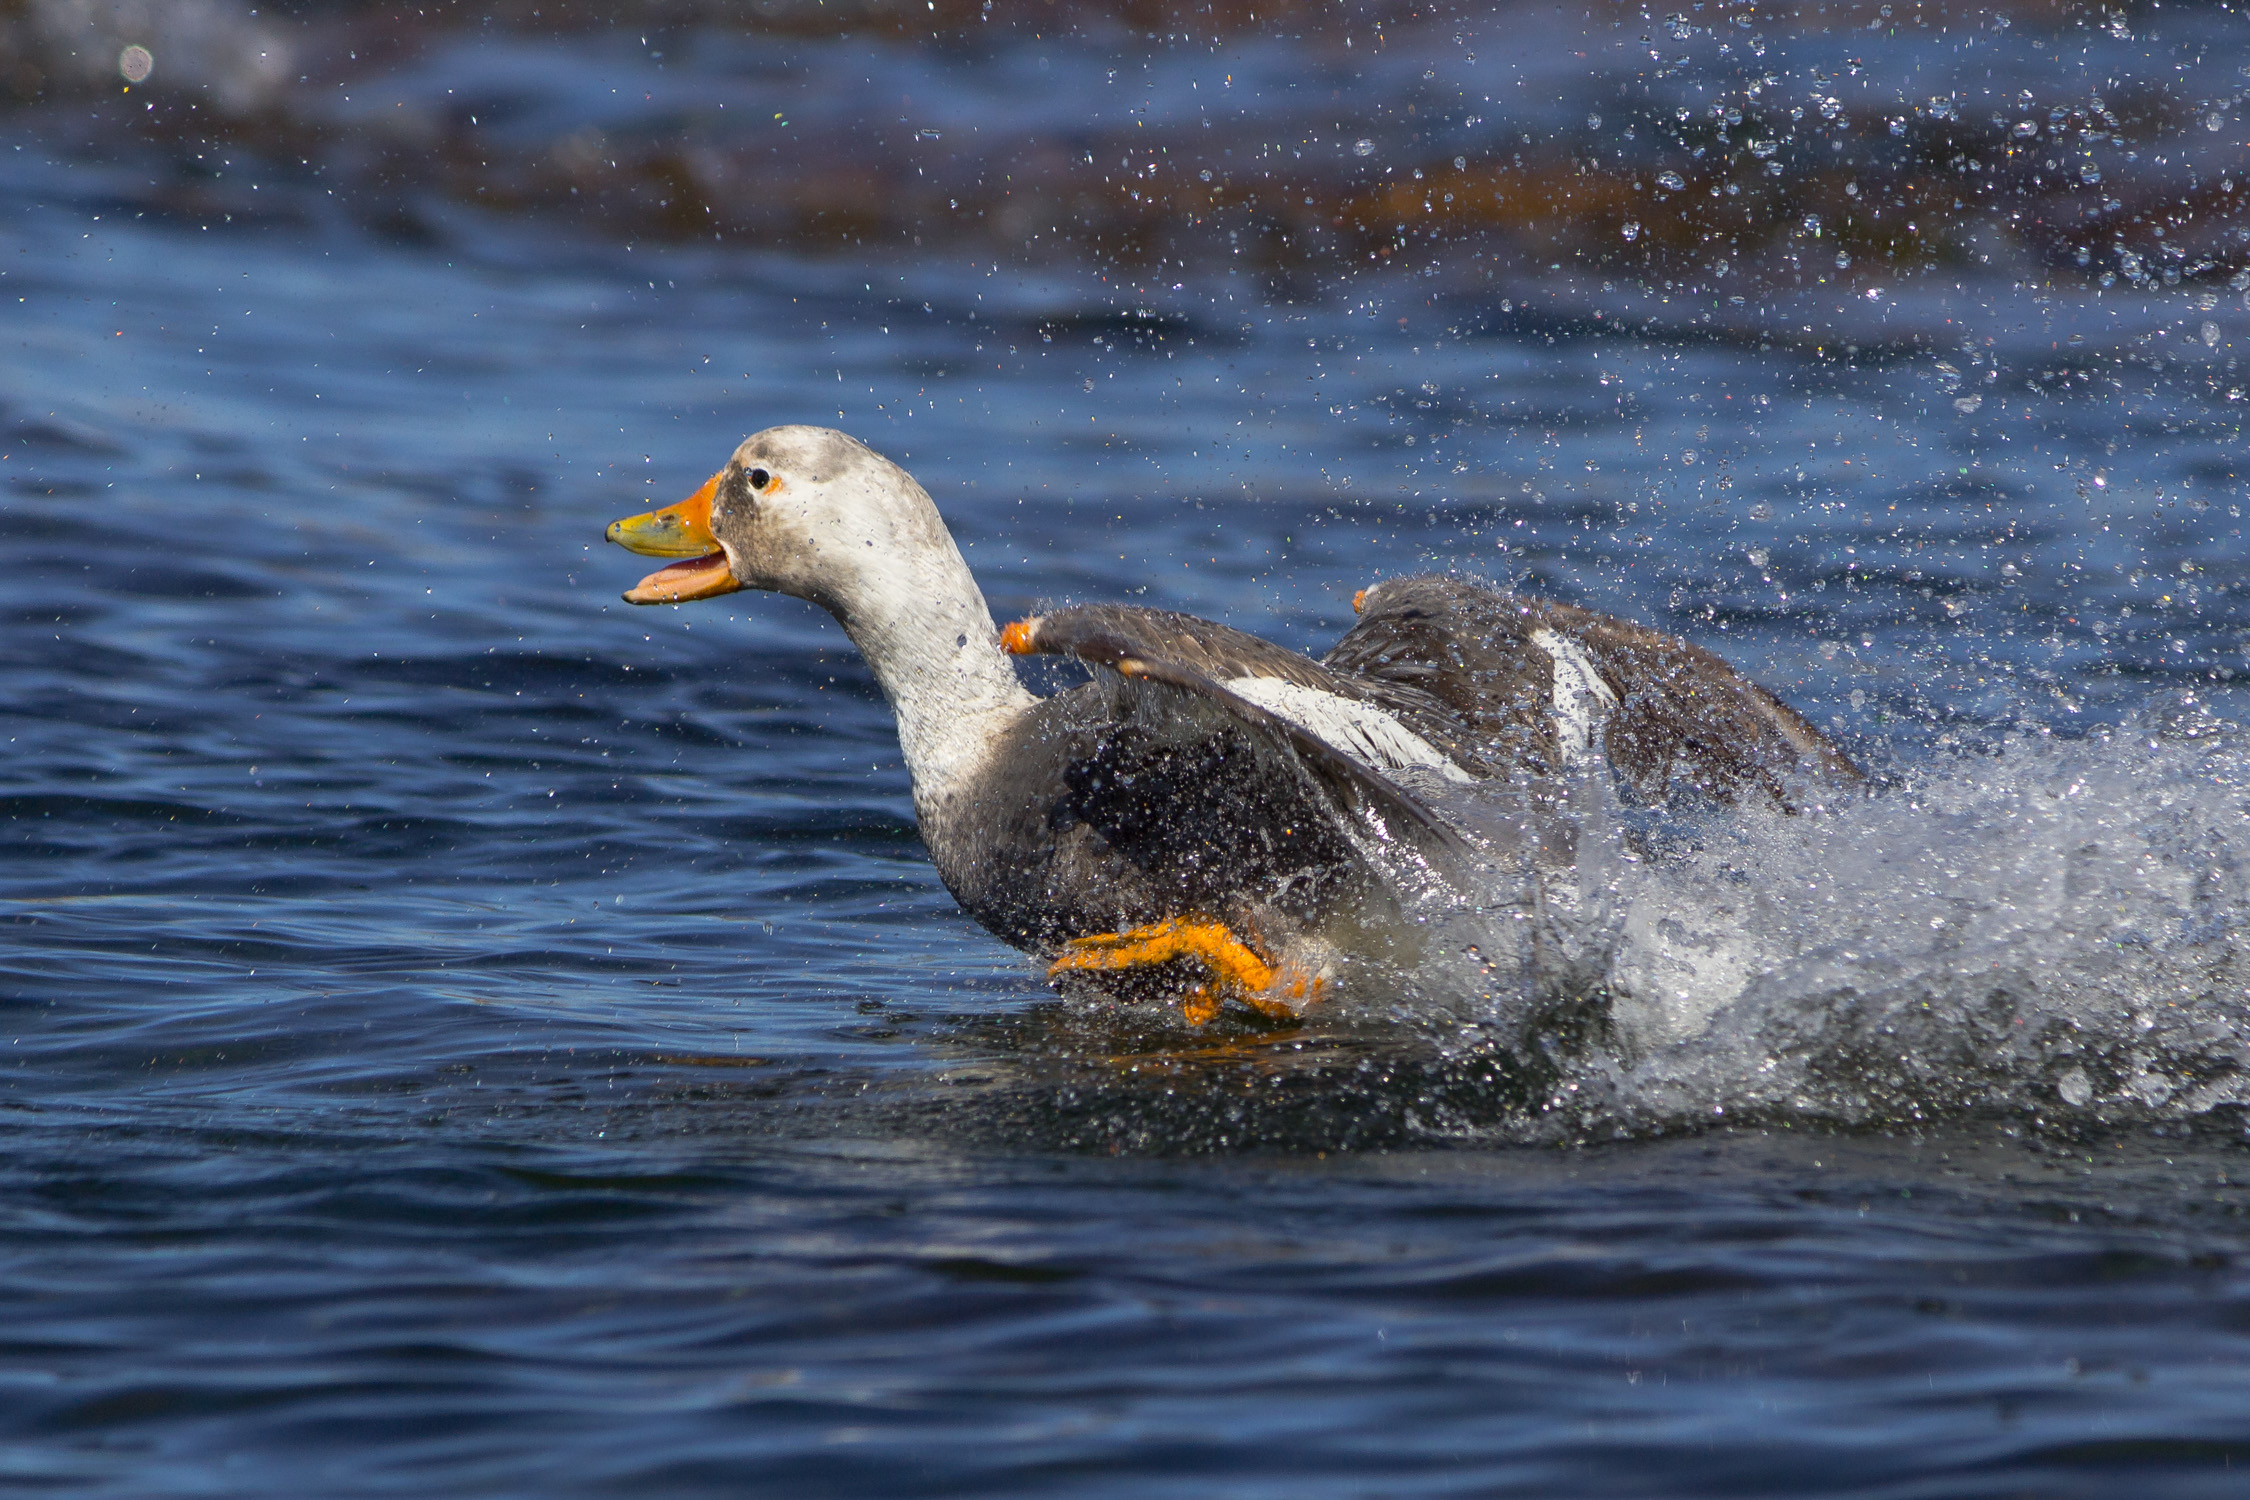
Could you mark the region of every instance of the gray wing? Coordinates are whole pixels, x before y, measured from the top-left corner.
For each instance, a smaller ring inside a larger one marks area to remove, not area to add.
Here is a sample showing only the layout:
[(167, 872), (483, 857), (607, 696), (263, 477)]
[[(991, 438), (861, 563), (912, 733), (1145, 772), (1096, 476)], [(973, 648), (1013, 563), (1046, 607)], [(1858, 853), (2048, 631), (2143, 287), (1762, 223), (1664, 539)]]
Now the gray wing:
[(1060, 609), (1009, 625), (1002, 637), (1012, 653), (1064, 655), (1118, 674), (1124, 715), (1142, 723), (1214, 726), (1214, 718), (1280, 751), (1302, 779), (1316, 787), (1335, 815), (1382, 841), (1404, 840), (1442, 873), (1462, 874), (1479, 856), (1406, 782), (1419, 773), (1463, 781), (1470, 779), (1443, 749), (1407, 730), (1366, 685), (1342, 677), (1308, 658), (1225, 626), (1177, 613), (1120, 606), (1083, 606)]
[(1482, 775), (1501, 775), (1518, 766), (1553, 773), (1598, 743), (1612, 768), (1640, 794), (1662, 801), (1679, 782), (1726, 802), (1753, 788), (1788, 808), (1787, 779), (1807, 774), (1842, 782), (1859, 782), (1862, 774), (1833, 742), (1787, 705), (1710, 652), (1676, 637), (1566, 604), (1525, 598), (1438, 576), (1385, 581), (1360, 595), (1361, 619), (1322, 663), (1337, 676), (1362, 680), (1378, 697), (1399, 690), (1401, 716), (1418, 725), (1433, 701), (1452, 726), (1463, 762)]

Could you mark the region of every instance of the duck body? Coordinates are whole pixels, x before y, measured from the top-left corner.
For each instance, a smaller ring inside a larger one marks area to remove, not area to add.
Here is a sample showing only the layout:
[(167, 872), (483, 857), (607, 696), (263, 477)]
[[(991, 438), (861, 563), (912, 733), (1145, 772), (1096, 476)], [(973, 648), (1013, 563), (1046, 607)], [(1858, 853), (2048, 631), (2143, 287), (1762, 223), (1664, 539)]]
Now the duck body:
[[(1404, 913), (1414, 890), (1476, 888), (1495, 850), (1440, 809), (1468, 788), (1538, 789), (1602, 767), (1643, 801), (1763, 797), (1786, 806), (1794, 780), (1856, 778), (1850, 762), (1800, 716), (1699, 647), (1622, 621), (1449, 578), (1395, 579), (1361, 592), (1359, 623), (1320, 661), (1212, 622), (1164, 611), (1097, 605), (1056, 610), (998, 629), (932, 501), (905, 472), (841, 432), (784, 426), (753, 435), (690, 501), (612, 525), (610, 538), (640, 552), (690, 559), (651, 575), (625, 597), (637, 603), (681, 602), (747, 587), (790, 593), (827, 607), (866, 657), (897, 715), (922, 835), (944, 884), (973, 918), (1008, 943), (1051, 961), (1054, 976), (1120, 996), (1174, 995), (1198, 1024), (1231, 999), (1282, 1017), (1320, 998), (1346, 959), (1396, 956), (1415, 939)], [(1011, 655), (1069, 655), (1094, 670), (1087, 684), (1040, 699), (1021, 687)]]
[(1113, 684), (1098, 681), (1037, 701), (993, 747), (992, 754), (963, 784), (920, 812), (923, 836), (946, 887), (976, 920), (1012, 945), (1051, 958), (1077, 938), (1147, 926), (1190, 911), (1226, 914), (1236, 924), (1257, 925), (1253, 912), (1295, 923), (1313, 922), (1359, 888), (1355, 850), (1314, 787), (1255, 736), (1224, 722), (1165, 730), (1149, 726)]

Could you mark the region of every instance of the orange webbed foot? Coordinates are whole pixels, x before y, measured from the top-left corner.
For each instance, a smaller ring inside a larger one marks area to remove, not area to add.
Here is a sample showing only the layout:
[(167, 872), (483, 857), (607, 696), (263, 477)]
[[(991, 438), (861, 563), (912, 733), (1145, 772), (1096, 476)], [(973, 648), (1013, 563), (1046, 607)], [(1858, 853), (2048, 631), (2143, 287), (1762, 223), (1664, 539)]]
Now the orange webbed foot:
[(1318, 998), (1325, 980), (1287, 967), (1276, 969), (1219, 921), (1206, 917), (1180, 917), (1116, 933), (1097, 934), (1072, 940), (1050, 966), (1050, 978), (1067, 973), (1118, 972), (1186, 959), (1202, 964), (1210, 979), (1182, 997), (1183, 1018), (1194, 1027), (1209, 1023), (1227, 999), (1238, 1000), (1272, 1019), (1296, 1019), (1299, 1013), (1292, 1000), (1301, 1004)]
[(1187, 993), (1182, 999), (1182, 1015), (1189, 1025), (1199, 1028), (1217, 1017), (1222, 1005), (1222, 999), (1210, 985), (1199, 985)]

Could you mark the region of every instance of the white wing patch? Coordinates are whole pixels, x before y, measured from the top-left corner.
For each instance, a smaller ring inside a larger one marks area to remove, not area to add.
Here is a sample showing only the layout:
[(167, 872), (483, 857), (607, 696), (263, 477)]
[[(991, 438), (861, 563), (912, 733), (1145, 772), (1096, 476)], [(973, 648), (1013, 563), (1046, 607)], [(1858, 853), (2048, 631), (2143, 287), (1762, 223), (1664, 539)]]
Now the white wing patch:
[(1274, 677), (1243, 677), (1226, 680), (1225, 686), (1241, 697), (1379, 770), (1426, 769), (1455, 782), (1469, 783), (1475, 778), (1381, 707)]
[(1553, 679), (1552, 708), (1558, 739), (1565, 761), (1573, 767), (1584, 763), (1594, 752), (1594, 735), (1599, 719), (1618, 704), (1618, 696), (1601, 677), (1594, 663), (1581, 646), (1554, 631), (1542, 628), (1531, 632), (1530, 641), (1551, 658)]

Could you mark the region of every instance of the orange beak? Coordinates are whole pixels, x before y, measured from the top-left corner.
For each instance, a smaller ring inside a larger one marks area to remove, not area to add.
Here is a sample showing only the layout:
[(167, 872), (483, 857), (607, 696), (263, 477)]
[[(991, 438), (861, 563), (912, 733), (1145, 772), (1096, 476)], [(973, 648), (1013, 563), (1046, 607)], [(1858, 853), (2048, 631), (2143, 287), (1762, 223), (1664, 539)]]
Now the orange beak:
[(622, 596), (634, 604), (682, 603), (735, 591), (743, 587), (731, 574), (728, 560), (711, 530), (711, 506), (724, 471), (708, 480), (693, 496), (673, 506), (613, 522), (605, 532), (608, 540), (642, 555), (686, 558), (651, 574)]

